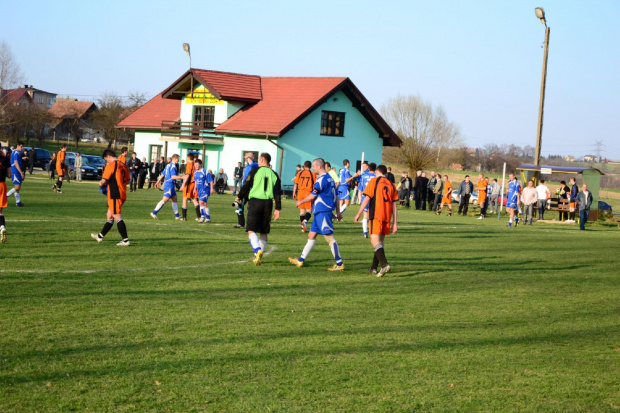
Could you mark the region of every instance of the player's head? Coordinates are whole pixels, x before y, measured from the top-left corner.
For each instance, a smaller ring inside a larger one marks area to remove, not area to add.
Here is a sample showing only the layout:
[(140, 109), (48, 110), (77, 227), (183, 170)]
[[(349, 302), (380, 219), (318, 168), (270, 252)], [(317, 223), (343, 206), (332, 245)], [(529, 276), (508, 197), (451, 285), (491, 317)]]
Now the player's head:
[(190, 162), (194, 161), (195, 157), (195, 154), (191, 153), (188, 153), (187, 156), (187, 161)]
[(313, 170), (318, 173), (319, 172), (321, 172), (325, 170), (325, 162), (323, 158), (316, 158), (312, 163)]
[(66, 153), (67, 145), (65, 144), (64, 143), (61, 147), (61, 151), (65, 151)]
[(297, 164), (296, 167), (296, 168), (298, 171), (301, 170), (302, 166), (301, 168), (301, 164)]
[(331, 166), (330, 162), (325, 161), (327, 162), (325, 162), (325, 167), (326, 171), (327, 171), (331, 170)]
[(270, 164), (271, 160), (271, 155), (268, 153), (264, 152), (260, 154), (259, 159), (259, 164), (262, 166), (267, 166)]
[(251, 152), (247, 152), (244, 157), (244, 160), (247, 162), (245, 163), (251, 164), (254, 160), (254, 156)]
[(348, 159), (344, 159), (343, 161), (343, 165), (346, 169), (347, 168), (350, 166), (350, 163)]
[[(544, 178), (543, 180), (542, 178), (539, 182), (541, 183), (539, 184), (544, 184), (545, 182)], [(493, 180), (497, 182), (497, 179), (495, 179)]]
[(312, 168), (312, 163), (309, 161), (305, 161), (303, 166), (304, 166), (305, 169), (309, 169)]
[(573, 186), (576, 182), (576, 179), (573, 177), (570, 178), (570, 182)]
[(128, 153), (128, 148), (126, 147), (122, 147), (121, 150), (121, 154), (124, 155)]
[[(378, 174), (383, 175), (383, 176), (387, 174), (387, 168), (386, 166), (381, 164), (381, 165), (376, 166), (375, 169)], [(371, 167), (375, 164), (370, 164), (370, 168)], [(372, 172), (372, 169), (371, 170)]]
[(510, 174), (509, 172), (509, 178), (510, 180), (514, 180), (515, 178), (515, 174), (511, 172)]
[(114, 158), (116, 158), (116, 156), (115, 152), (111, 149), (108, 148), (103, 151), (102, 158), (107, 161), (105, 162), (109, 162)]
[(21, 151), (22, 151), (24, 143), (22, 141), (18, 141), (16, 145), (16, 150)]
[(180, 156), (177, 154), (173, 154), (171, 158), (171, 161), (174, 163), (178, 163), (179, 161)]
[(368, 163), (369, 162), (366, 161), (362, 162), (361, 169), (362, 171), (366, 171), (368, 168)]
[(197, 166), (197, 169), (201, 169), (203, 164), (202, 160), (201, 159), (197, 159), (193, 162), (195, 162)]
[(375, 172), (377, 168), (377, 165), (373, 162), (369, 164), (368, 163), (368, 168), (370, 172)]

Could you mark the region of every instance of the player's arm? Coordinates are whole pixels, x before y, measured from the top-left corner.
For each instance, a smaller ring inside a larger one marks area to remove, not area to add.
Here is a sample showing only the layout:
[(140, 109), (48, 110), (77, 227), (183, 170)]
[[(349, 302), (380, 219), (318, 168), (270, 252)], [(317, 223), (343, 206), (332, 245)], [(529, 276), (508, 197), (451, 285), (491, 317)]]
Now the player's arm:
[(210, 187), (210, 193), (214, 193), (214, 182), (212, 179), (209, 183)]
[(308, 202), (312, 202), (317, 196), (314, 192), (311, 192), (308, 196), (301, 200), (299, 200), (296, 202), (296, 206), (300, 206), (300, 205)]
[(104, 178), (102, 178), (99, 183), (99, 186), (102, 187), (106, 185), (107, 185), (108, 181), (108, 179)]
[(15, 167), (19, 172), (22, 176), (23, 179), (24, 177), (24, 173), (21, 169), (21, 168), (17, 159), (16, 159), (13, 164)]
[(292, 198), (295, 199), (296, 199), (297, 195), (297, 181), (295, 177), (295, 182), (293, 187)]
[(250, 173), (246, 178), (239, 192), (238, 192), (236, 200), (240, 201), (244, 199), (248, 196), (253, 184), (254, 179), (255, 175), (258, 170), (259, 169), (255, 169), (250, 172)]
[(392, 215), (393, 219), (392, 226), (392, 234), (395, 234), (397, 231), (397, 226), (398, 206), (398, 201), (393, 201), (392, 204)]
[(371, 199), (371, 197), (366, 194), (363, 194), (363, 199), (359, 209), (355, 217), (354, 222), (358, 223), (359, 222), (359, 218), (362, 213), (366, 207), (369, 203)]
[(338, 191), (335, 191), (335, 201), (334, 205), (336, 206), (336, 217), (338, 221), (341, 221), (342, 219), (342, 215), (340, 211), (339, 202), (340, 201), (338, 197)]
[(281, 202), (281, 196), (282, 192), (281, 187), (281, 180), (278, 174), (274, 172), (277, 178), (273, 190), (275, 205), (275, 210), (273, 215), (274, 219), (274, 222), (278, 220), (280, 216), (280, 211), (282, 207)]

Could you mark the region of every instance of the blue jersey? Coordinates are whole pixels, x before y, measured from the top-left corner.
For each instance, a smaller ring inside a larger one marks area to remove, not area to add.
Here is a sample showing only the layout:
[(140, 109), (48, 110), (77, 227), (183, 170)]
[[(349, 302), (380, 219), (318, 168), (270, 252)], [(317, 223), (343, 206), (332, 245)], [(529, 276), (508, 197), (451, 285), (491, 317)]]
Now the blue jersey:
[(339, 177), (340, 187), (350, 187), (350, 183), (346, 181), (352, 177), (348, 168), (342, 168), (340, 171)]
[(163, 172), (162, 171), (162, 175), (164, 175), (164, 180), (165, 184), (174, 183), (174, 179), (172, 177), (178, 175), (177, 170), (177, 165), (171, 162), (171, 163), (167, 164)]
[(510, 204), (516, 204), (518, 195), (519, 194), (521, 193), (521, 187), (519, 181), (515, 179), (514, 181), (509, 181), (508, 188), (507, 201), (507, 205)]
[(11, 171), (13, 175), (19, 174), (20, 173), (16, 167), (15, 166), (15, 162), (16, 160), (21, 170), (22, 165), (21, 152), (15, 150), (11, 152), (10, 160), (11, 166)]
[(204, 198), (209, 196), (211, 191), (211, 184), (214, 180), (212, 174), (210, 174), (203, 169), (197, 170), (194, 174), (194, 181), (196, 185), (196, 190), (199, 198)]
[(246, 166), (243, 173), (242, 182), (245, 182), (246, 179), (252, 171), (253, 170), (258, 169), (259, 167), (257, 162), (254, 161), (250, 164), (246, 164)]
[(372, 179), (376, 177), (376, 174), (367, 170), (367, 171), (360, 176), (359, 187), (359, 191), (363, 192), (368, 184)]
[(336, 189), (334, 180), (328, 173), (324, 173), (318, 177), (313, 188), (313, 193), (316, 197), (313, 203), (313, 214), (325, 212), (331, 213), (336, 208)]

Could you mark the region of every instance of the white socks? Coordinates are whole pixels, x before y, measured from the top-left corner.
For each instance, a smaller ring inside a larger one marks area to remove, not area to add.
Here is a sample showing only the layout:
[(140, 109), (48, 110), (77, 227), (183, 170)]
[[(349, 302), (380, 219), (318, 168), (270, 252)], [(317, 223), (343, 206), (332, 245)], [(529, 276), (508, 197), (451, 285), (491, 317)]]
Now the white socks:
[(259, 242), (262, 250), (265, 251), (266, 251), (267, 241), (268, 240), (259, 239)]
[(175, 215), (178, 215), (179, 213), (178, 204), (176, 202), (172, 202), (172, 208)]
[(311, 240), (309, 238), (304, 248), (300, 257), (300, 258), (302, 261), (306, 259), (307, 255), (308, 256), (315, 244), (316, 240)]
[(163, 207), (165, 203), (163, 202), (165, 201), (160, 201), (157, 205), (154, 210), (154, 213), (157, 214)]
[(9, 191), (8, 191), (6, 195), (8, 196), (6, 197), (9, 197), (16, 193), (16, 192), (15, 188), (13, 188)]
[(367, 234), (368, 232), (368, 220), (369, 219), (365, 218), (363, 220), (362, 226), (363, 224), (363, 230), (364, 234)]
[(347, 208), (349, 206), (346, 204), (342, 205), (342, 206), (340, 210), (340, 212), (342, 215)]
[(16, 203), (19, 204), (21, 201), (21, 197), (19, 192), (15, 192)]
[(261, 248), (258, 236), (256, 233), (252, 232), (253, 233), (249, 233), (249, 240), (250, 244), (253, 249), (255, 253), (261, 249)]

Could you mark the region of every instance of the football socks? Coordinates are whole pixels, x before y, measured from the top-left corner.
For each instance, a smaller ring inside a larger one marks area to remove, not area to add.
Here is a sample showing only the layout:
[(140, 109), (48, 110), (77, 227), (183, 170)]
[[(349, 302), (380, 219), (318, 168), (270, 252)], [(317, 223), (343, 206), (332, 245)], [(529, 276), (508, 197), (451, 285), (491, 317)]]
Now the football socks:
[(126, 226), (123, 220), (122, 219), (118, 221), (117, 222), (117, 228), (119, 233), (123, 239), (123, 240), (127, 240), (128, 238)]
[(102, 230), (99, 235), (102, 238), (106, 235), (113, 226), (113, 221), (106, 221), (106, 222), (103, 227)]
[(307, 257), (313, 248), (315, 244), (316, 240), (311, 240), (309, 238), (305, 246), (304, 247), (300, 257), (298, 260), (300, 261), (304, 261)]
[(251, 246), (255, 253), (257, 253), (261, 248), (260, 249), (260, 244), (258, 236), (256, 233), (252, 232), (253, 233), (249, 233), (249, 241)]

